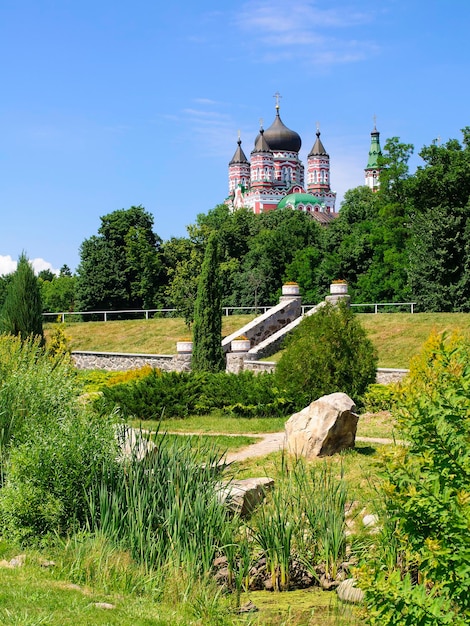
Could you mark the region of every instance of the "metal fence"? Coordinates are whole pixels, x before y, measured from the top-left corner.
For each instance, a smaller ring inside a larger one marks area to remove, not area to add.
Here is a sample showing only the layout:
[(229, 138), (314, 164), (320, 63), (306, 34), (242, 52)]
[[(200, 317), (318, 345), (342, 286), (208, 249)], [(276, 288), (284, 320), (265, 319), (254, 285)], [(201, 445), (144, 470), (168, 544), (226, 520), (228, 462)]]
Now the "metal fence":
[[(94, 311), (51, 312), (43, 313), (43, 316), (50, 321), (58, 321), (65, 322), (66, 318), (68, 322), (78, 322), (83, 321), (87, 316), (96, 321), (103, 321), (105, 322), (118, 319), (147, 319), (161, 317), (181, 317), (176, 308), (161, 308), (159, 309), (147, 309), (106, 311), (102, 310)], [(413, 314), (415, 303), (411, 302), (406, 303), (365, 303), (351, 304), (351, 307), (360, 308), (365, 308), (365, 312), (372, 312), (376, 314), (380, 312), (388, 312), (397, 308), (408, 311)], [(241, 306), (237, 307), (222, 307), (223, 316), (246, 314), (253, 314), (257, 315), (265, 313), (272, 307), (268, 306)], [(302, 315), (317, 305), (313, 304), (310, 305), (302, 305)]]

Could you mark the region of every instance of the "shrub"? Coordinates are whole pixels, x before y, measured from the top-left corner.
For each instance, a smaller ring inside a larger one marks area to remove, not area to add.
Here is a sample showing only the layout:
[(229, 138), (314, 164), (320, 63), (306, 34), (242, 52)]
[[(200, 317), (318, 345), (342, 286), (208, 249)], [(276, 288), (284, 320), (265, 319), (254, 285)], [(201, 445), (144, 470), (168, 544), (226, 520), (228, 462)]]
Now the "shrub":
[(102, 388), (102, 397), (97, 399), (96, 406), (104, 413), (111, 411), (115, 406), (119, 406), (124, 417), (134, 417), (140, 419), (157, 419), (161, 417), (183, 417), (189, 414), (203, 414), (215, 409), (223, 409), (226, 413), (241, 416), (250, 416), (286, 415), (294, 408), (290, 399), (276, 385), (276, 378), (270, 374), (255, 375), (248, 370), (239, 374), (184, 372), (162, 372), (154, 369), (148, 376), (125, 383)]
[(392, 384), (376, 384), (374, 383), (369, 385), (362, 398), (362, 404), (364, 409), (369, 412), (390, 411), (396, 405), (398, 394), (400, 393), (398, 385)]
[(19, 337), (3, 336), (0, 340), (0, 472), (3, 486), (0, 490), (0, 520), (2, 531), (22, 540), (55, 532), (66, 532), (76, 524), (84, 523), (87, 512), (86, 491), (101, 471), (104, 461), (113, 462), (116, 457), (114, 434), (109, 418), (98, 420), (88, 413), (83, 405), (78, 402), (79, 387), (70, 361), (57, 358), (51, 358), (41, 346), (39, 338), (22, 341)]
[(113, 431), (109, 422), (92, 418), (89, 414), (83, 412), (74, 414), (58, 412), (54, 426), (39, 428), (31, 439), (11, 448), (6, 469), (5, 485), (0, 491), (0, 519), (4, 532), (21, 541), (35, 540), (53, 533), (64, 535), (74, 529), (84, 527), (88, 514), (88, 492), (95, 481), (99, 480), (105, 464), (112, 463), (117, 454)]
[(344, 392), (358, 401), (370, 383), (374, 382), (376, 377), (377, 357), (375, 349), (358, 320), (349, 308), (343, 305), (337, 307), (327, 304), (316, 313), (304, 319), (296, 329), (280, 359), (276, 369), (276, 376), (279, 386), (287, 389), (288, 395), (295, 398), (295, 402), (298, 408), (304, 407), (322, 395), (334, 392)]
[(35, 435), (36, 431), (50, 422), (56, 424), (59, 415), (63, 415), (74, 408), (76, 402), (77, 388), (74, 371), (70, 361), (59, 358), (49, 358), (44, 352), (39, 338), (21, 341), (20, 337), (0, 336), (0, 447), (8, 446), (11, 438), (18, 444)]
[(366, 589), (370, 624), (410, 626), (417, 624), (468, 624), (470, 620), (470, 542), (468, 532), (470, 521), (470, 347), (455, 337), (433, 335), (413, 364), (401, 398), (398, 427), (401, 437), (409, 442), (407, 446), (396, 448), (385, 458), (383, 493), (386, 510), (383, 527), (382, 541), (378, 541), (374, 561), (368, 553), (367, 562), (360, 570), (361, 585)]

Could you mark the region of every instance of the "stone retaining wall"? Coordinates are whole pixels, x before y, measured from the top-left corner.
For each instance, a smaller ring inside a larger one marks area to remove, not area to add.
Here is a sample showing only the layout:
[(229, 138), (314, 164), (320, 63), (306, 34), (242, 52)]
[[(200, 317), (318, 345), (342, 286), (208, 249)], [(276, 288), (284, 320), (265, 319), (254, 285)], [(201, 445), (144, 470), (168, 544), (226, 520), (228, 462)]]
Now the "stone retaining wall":
[(166, 371), (190, 371), (191, 359), (191, 354), (165, 355), (142, 354), (102, 352), (80, 351), (73, 351), (72, 356), (76, 369), (99, 369), (111, 371), (125, 371), (131, 369), (136, 369), (146, 365)]
[[(111, 371), (125, 371), (131, 369), (136, 369), (146, 365), (166, 371), (191, 371), (191, 354), (159, 355), (81, 351), (73, 351), (72, 355), (76, 369), (99, 369)], [(257, 373), (274, 372), (277, 364), (271, 361), (265, 361), (249, 360), (249, 353), (228, 353), (227, 358), (227, 372), (237, 373), (245, 369)], [(408, 372), (408, 369), (378, 368), (377, 373), (377, 383), (386, 384), (401, 381)]]

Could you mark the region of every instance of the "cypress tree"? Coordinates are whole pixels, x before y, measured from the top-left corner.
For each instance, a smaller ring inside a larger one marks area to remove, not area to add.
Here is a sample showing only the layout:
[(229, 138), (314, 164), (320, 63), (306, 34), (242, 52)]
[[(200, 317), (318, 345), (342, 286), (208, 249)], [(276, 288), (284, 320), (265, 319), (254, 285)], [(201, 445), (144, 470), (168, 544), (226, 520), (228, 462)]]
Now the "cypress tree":
[(223, 354), (221, 346), (222, 317), (221, 304), (221, 290), (218, 255), (218, 237), (214, 231), (209, 237), (198, 283), (197, 295), (195, 304), (193, 334), (194, 349), (193, 350), (192, 367), (193, 371), (204, 371), (215, 372), (222, 371), (225, 367)]
[(39, 336), (44, 343), (42, 310), (42, 306), (39, 283), (34, 271), (25, 254), (23, 252), (18, 261), (17, 269), (13, 274), (7, 290), (0, 317), (0, 332), (8, 334), (17, 335), (24, 339), (30, 336)]

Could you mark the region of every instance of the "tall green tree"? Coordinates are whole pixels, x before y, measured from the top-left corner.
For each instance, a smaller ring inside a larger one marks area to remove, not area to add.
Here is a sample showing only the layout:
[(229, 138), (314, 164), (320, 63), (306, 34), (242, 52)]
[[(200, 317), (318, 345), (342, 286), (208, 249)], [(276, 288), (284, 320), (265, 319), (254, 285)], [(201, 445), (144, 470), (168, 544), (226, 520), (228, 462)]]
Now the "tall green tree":
[(162, 270), (160, 251), (161, 240), (153, 231), (153, 217), (141, 206), (134, 206), (128, 209), (117, 210), (101, 218), (101, 224), (98, 234), (87, 239), (82, 243), (80, 251), (81, 260), (77, 272), (77, 310), (144, 308), (156, 306), (162, 278)]
[(470, 311), (470, 126), (462, 130), (463, 142), (453, 139), (442, 145), (435, 142), (431, 145), (422, 149), (420, 155), (424, 162), (424, 166), (419, 167), (413, 178), (410, 191), (413, 207), (410, 219), (412, 237), (409, 248), (409, 281), (415, 298), (420, 310), (435, 311)]
[(165, 290), (166, 301), (169, 306), (175, 307), (183, 318), (188, 328), (192, 325), (194, 318), (194, 307), (197, 294), (198, 281), (202, 263), (203, 255), (198, 246), (188, 238), (173, 238), (162, 245), (163, 256), (168, 283)]
[(0, 332), (20, 336), (23, 341), (31, 336), (39, 336), (44, 343), (41, 294), (38, 280), (35, 273), (24, 252), (19, 258), (17, 268), (8, 284), (4, 301), (0, 316)]
[(221, 346), (222, 319), (220, 278), (219, 271), (218, 239), (216, 232), (212, 232), (208, 240), (200, 275), (195, 306), (193, 336), (194, 345), (192, 361), (192, 367), (194, 371), (202, 371), (216, 372), (224, 370), (224, 358)]
[(43, 310), (47, 312), (65, 312), (74, 310), (75, 294), (75, 277), (62, 274), (58, 276), (54, 276), (52, 280), (39, 280), (43, 305)]

